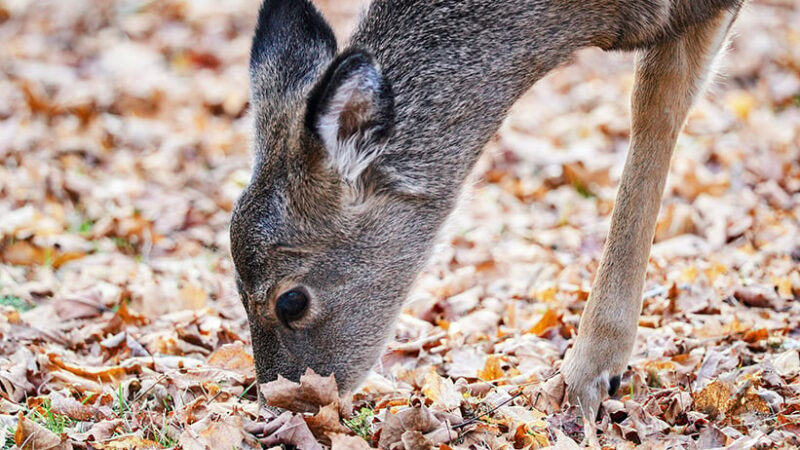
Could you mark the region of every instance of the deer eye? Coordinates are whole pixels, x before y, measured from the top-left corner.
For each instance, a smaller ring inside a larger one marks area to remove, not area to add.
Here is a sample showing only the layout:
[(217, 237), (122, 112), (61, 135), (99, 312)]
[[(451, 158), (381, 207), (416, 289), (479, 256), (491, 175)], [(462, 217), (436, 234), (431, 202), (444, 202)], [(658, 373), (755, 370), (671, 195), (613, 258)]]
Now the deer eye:
[(303, 290), (299, 288), (295, 288), (284, 293), (279, 296), (276, 303), (276, 314), (281, 323), (288, 328), (292, 329), (290, 323), (299, 319), (304, 315), (308, 307), (309, 301), (307, 293)]

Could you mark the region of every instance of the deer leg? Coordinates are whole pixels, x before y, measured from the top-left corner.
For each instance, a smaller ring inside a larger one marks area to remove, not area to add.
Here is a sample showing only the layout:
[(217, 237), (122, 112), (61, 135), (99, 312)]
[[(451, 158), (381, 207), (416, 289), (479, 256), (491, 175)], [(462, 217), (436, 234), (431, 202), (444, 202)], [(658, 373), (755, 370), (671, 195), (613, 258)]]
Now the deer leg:
[(624, 371), (634, 346), (641, 306), (641, 298), (646, 270), (657, 217), (675, 143), (694, 99), (701, 91), (715, 56), (723, 45), (729, 28), (736, 16), (736, 11), (724, 11), (711, 20), (688, 29), (681, 37), (665, 42), (641, 52), (636, 60), (636, 81), (632, 96), (632, 138), (612, 216), (610, 230), (591, 294), (582, 316), (576, 341), (571, 351), (567, 353), (562, 369), (570, 403), (580, 405), (585, 417), (594, 418), (601, 401), (618, 388), (620, 376)]

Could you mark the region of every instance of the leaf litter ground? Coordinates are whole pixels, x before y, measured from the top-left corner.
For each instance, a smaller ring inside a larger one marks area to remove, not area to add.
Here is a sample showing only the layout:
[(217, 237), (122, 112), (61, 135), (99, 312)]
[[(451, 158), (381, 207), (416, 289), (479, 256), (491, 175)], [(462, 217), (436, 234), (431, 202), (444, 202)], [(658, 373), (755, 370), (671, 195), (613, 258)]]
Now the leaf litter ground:
[[(256, 387), (246, 321), (232, 282), (227, 225), (232, 204), (248, 179), (247, 55), (258, 1), (111, 1), (41, 2), (5, 0), (0, 1), (0, 270), (0, 440), (3, 449), (254, 448), (292, 444), (301, 448), (482, 449), (596, 446), (708, 448), (797, 447), (800, 428), (800, 225), (800, 9), (793, 0), (756, 0), (741, 13), (733, 46), (722, 65), (725, 75), (696, 106), (678, 143), (649, 265), (637, 345), (616, 397), (606, 401), (595, 431), (587, 434), (574, 409), (561, 406), (562, 386), (554, 376), (574, 336), (600, 256), (628, 139), (632, 56), (587, 50), (541, 82), (516, 105), (477, 167), (474, 186), (413, 291), (385, 354), (353, 398), (338, 398), (334, 379), (308, 373), (299, 385), (285, 380)], [(343, 37), (356, 18), (354, 2), (318, 2)], [(258, 392), (269, 402), (291, 411), (258, 410)]]

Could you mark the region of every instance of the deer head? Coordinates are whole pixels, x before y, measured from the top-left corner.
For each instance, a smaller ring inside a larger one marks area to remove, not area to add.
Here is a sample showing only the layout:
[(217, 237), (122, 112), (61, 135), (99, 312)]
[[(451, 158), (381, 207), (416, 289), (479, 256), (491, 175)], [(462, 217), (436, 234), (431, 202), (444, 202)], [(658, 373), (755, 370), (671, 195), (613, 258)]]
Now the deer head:
[(279, 375), (296, 381), (308, 366), (322, 374), (334, 373), (342, 391), (355, 387), (378, 358), (410, 286), (423, 266), (442, 216), (432, 205), (437, 203), (415, 191), (413, 184), (389, 167), (384, 150), (394, 138), (396, 107), (391, 83), (369, 52), (355, 48), (338, 53), (333, 32), (307, 0), (266, 0), (260, 11), (250, 59), (251, 111), (254, 122), (254, 167), (251, 182), (235, 205), (231, 225), (231, 242), (237, 285), (249, 319), (259, 382), (272, 381)]

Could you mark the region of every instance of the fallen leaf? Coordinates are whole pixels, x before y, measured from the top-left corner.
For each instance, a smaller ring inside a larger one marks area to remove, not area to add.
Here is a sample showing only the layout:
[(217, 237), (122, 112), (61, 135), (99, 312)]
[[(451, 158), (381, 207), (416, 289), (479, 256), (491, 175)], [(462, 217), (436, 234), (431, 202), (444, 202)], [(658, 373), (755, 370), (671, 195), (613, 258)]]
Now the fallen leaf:
[[(435, 444), (447, 442), (455, 437), (456, 433), (445, 424), (434, 416), (432, 412), (423, 405), (417, 405), (401, 410), (394, 414), (387, 413), (381, 429), (379, 444), (380, 449), (394, 449), (397, 444), (402, 442), (404, 446), (408, 443), (412, 445), (421, 445), (428, 441), (426, 436), (437, 434), (437, 438), (430, 443)], [(423, 441), (415, 432), (425, 435)]]
[(84, 437), (81, 437), (81, 440), (88, 441), (103, 441), (112, 438), (123, 425), (123, 421), (119, 418), (114, 420), (107, 420), (94, 423), (90, 429), (86, 432)]
[(4, 263), (8, 264), (24, 266), (36, 265), (40, 265), (44, 264), (47, 258), (47, 252), (43, 249), (37, 247), (26, 241), (18, 241), (2, 249), (2, 259)]
[(213, 419), (208, 416), (203, 419), (188, 426), (180, 435), (179, 442), (184, 450), (204, 450), (227, 449), (239, 448), (244, 438), (242, 420), (240, 416), (229, 416)]
[(483, 370), (478, 371), (478, 378), (485, 381), (492, 381), (497, 380), (503, 378), (505, 374), (501, 367), (502, 358), (497, 355), (489, 355), (486, 360)]
[(226, 344), (217, 349), (208, 357), (207, 362), (210, 366), (239, 372), (248, 373), (253, 372), (254, 366), (254, 359), (246, 349), (242, 342), (235, 342), (231, 344)]
[(202, 287), (191, 284), (186, 284), (180, 291), (180, 295), (184, 306), (188, 309), (198, 310), (204, 308), (208, 299), (208, 295)]
[(119, 366), (99, 367), (83, 367), (65, 362), (57, 355), (51, 353), (47, 355), (49, 359), (55, 366), (68, 371), (76, 375), (93, 380), (111, 381), (120, 380), (125, 374), (136, 370), (136, 367), (127, 368)]
[(268, 423), (264, 431), (266, 436), (258, 440), (263, 444), (269, 446), (284, 444), (293, 445), (303, 450), (323, 450), (322, 444), (319, 444), (301, 415), (292, 413), (288, 411), (282, 414)]
[(327, 435), (331, 441), (331, 450), (368, 450), (372, 448), (365, 440), (359, 437), (336, 433), (331, 433)]
[(334, 374), (324, 377), (317, 374), (312, 369), (307, 369), (306, 373), (301, 377), (299, 383), (292, 382), (280, 376), (274, 381), (260, 385), (260, 390), (267, 405), (288, 410), (293, 412), (312, 413), (318, 412), (321, 407), (334, 403), (338, 405), (343, 415), (349, 416), (350, 411), (349, 403), (340, 401)]
[(324, 444), (331, 445), (327, 435), (330, 433), (336, 433), (341, 434), (348, 433), (349, 429), (340, 423), (340, 417), (338, 409), (338, 404), (333, 403), (321, 408), (317, 413), (312, 416), (305, 416), (304, 419), (309, 428), (316, 438)]
[(451, 379), (439, 376), (435, 371), (431, 370), (426, 375), (422, 389), (422, 393), (429, 399), (433, 401), (434, 406), (438, 406), (446, 410), (457, 408), (461, 405), (462, 396)]
[(780, 375), (787, 378), (800, 373), (800, 354), (797, 349), (792, 349), (778, 355), (772, 363)]
[(566, 388), (566, 384), (562, 374), (558, 373), (542, 383), (526, 388), (524, 392), (529, 399), (532, 406), (538, 410), (550, 414), (561, 410), (561, 406), (565, 400)]
[(742, 338), (745, 342), (751, 343), (755, 343), (759, 341), (767, 339), (769, 336), (769, 331), (764, 328), (759, 328), (759, 329), (747, 331)]
[(118, 436), (99, 442), (93, 442), (91, 447), (101, 450), (138, 450), (161, 449), (165, 448), (159, 444), (159, 443), (133, 435), (129, 434), (128, 435)]
[[(401, 442), (404, 450), (424, 450), (433, 449), (433, 443), (426, 438), (420, 431), (405, 431), (401, 437)], [(396, 444), (391, 447), (393, 449), (399, 449)]]
[(41, 425), (26, 418), (21, 411), (18, 415), (18, 421), (14, 437), (15, 444), (22, 450), (71, 450), (73, 447), (71, 443)]
[(41, 407), (45, 400), (49, 405), (49, 411), (41, 411), (65, 416), (76, 421), (99, 421), (114, 418), (115, 415), (111, 409), (107, 407), (97, 407), (93, 405), (86, 404), (58, 392), (54, 392), (46, 397), (30, 397), (28, 400), (28, 407)]
[(574, 440), (569, 437), (560, 429), (555, 429), (555, 444), (552, 450), (578, 450), (581, 448)]
[(559, 325), (560, 321), (560, 316), (553, 308), (548, 309), (535, 325), (529, 330), (529, 332), (541, 337), (545, 335), (550, 329)]
[(748, 286), (746, 287), (740, 287), (735, 290), (734, 297), (746, 305), (751, 307), (770, 308), (776, 307), (779, 300), (775, 290), (764, 286)]

